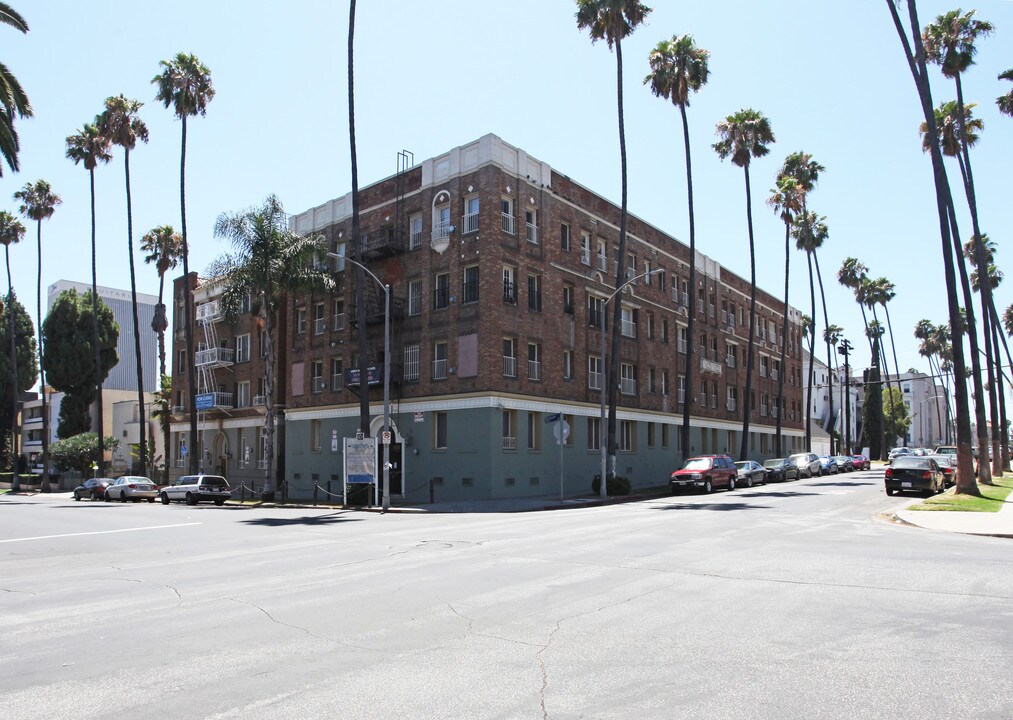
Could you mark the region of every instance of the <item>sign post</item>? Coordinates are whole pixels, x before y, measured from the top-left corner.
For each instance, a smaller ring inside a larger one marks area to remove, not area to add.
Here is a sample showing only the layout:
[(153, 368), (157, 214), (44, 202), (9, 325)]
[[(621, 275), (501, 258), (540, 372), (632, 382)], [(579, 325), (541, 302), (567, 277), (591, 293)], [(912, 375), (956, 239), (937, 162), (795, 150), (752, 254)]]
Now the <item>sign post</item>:
[(348, 486), (354, 484), (358, 485), (373, 484), (375, 503), (380, 499), (376, 496), (378, 489), (376, 479), (376, 437), (365, 437), (351, 438), (345, 437), (344, 442), (343, 462), (344, 466), (344, 504), (347, 504)]
[(563, 417), (562, 413), (557, 413), (546, 416), (545, 420), (546, 424), (554, 423), (553, 432), (560, 449), (560, 500), (564, 499), (564, 477), (563, 454), (563, 448), (570, 432), (570, 427)]

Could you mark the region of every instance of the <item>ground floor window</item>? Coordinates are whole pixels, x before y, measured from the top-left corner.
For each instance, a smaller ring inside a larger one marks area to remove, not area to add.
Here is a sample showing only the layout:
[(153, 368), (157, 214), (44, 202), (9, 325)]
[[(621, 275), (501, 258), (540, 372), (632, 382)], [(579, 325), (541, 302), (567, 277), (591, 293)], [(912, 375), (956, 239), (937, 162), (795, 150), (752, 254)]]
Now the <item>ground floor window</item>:
[(601, 433), (600, 418), (596, 417), (587, 417), (587, 449), (595, 451), (600, 450)]
[(434, 414), (433, 435), (433, 445), (434, 449), (443, 450), (447, 449), (447, 435), (448, 431), (447, 422), (447, 412), (437, 412)]

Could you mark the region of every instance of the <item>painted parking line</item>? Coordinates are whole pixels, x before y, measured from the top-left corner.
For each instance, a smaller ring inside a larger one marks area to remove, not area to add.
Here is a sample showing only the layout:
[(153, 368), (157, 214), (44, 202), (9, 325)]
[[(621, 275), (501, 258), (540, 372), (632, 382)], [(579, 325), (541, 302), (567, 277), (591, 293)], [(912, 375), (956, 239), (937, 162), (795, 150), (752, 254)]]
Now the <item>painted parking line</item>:
[(190, 523), (142, 527), (102, 531), (83, 532), (31, 537), (16, 538), (0, 540), (0, 543), (7, 543), (25, 541), (71, 537), (75, 537), (104, 534), (163, 529), (192, 526), (203, 524), (199, 522), (192, 522)]

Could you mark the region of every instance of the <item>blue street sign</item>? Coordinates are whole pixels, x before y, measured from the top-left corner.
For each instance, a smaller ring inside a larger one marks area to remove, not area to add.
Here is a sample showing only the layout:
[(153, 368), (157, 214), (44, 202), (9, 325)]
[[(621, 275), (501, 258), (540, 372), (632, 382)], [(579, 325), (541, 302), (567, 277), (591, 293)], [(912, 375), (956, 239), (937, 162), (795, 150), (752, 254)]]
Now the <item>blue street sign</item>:
[(215, 393), (205, 393), (195, 395), (195, 406), (198, 411), (213, 409), (215, 402)]

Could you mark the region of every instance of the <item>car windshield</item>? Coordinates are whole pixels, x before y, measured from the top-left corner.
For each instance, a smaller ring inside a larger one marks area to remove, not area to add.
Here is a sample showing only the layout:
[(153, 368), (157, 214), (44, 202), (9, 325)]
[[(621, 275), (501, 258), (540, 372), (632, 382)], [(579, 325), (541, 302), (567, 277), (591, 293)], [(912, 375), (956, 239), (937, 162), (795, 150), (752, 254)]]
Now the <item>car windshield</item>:
[(704, 458), (692, 458), (687, 460), (682, 469), (691, 470), (705, 470), (711, 468), (711, 460)]
[(750, 462), (748, 461), (735, 461), (735, 466), (740, 469), (747, 469), (751, 467)]
[(952, 458), (947, 455), (933, 455), (929, 458), (935, 460), (940, 467), (949, 467), (952, 463)]
[(784, 459), (772, 459), (764, 462), (763, 466), (767, 468), (775, 468), (779, 467), (784, 463)]
[(931, 469), (931, 460), (925, 457), (911, 456), (904, 456), (896, 458), (891, 467), (894, 469)]
[(797, 454), (790, 457), (791, 462), (796, 463), (803, 463), (808, 462), (808, 457), (804, 454)]

